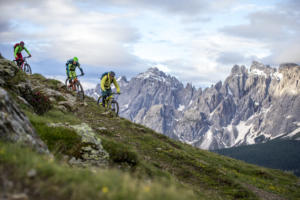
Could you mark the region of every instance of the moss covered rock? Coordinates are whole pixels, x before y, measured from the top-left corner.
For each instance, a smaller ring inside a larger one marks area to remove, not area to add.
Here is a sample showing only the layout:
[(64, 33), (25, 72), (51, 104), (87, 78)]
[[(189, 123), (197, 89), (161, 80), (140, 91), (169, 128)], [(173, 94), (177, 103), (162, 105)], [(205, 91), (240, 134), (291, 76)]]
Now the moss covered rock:
[(56, 127), (64, 127), (74, 129), (77, 134), (81, 137), (81, 147), (77, 155), (75, 155), (68, 161), (72, 165), (85, 166), (89, 165), (100, 166), (106, 166), (108, 163), (109, 155), (105, 149), (103, 147), (101, 143), (101, 139), (98, 137), (96, 135), (92, 128), (90, 127), (85, 123), (84, 123), (77, 125), (73, 125), (58, 123), (57, 124), (51, 123), (53, 124), (49, 124), (49, 126)]

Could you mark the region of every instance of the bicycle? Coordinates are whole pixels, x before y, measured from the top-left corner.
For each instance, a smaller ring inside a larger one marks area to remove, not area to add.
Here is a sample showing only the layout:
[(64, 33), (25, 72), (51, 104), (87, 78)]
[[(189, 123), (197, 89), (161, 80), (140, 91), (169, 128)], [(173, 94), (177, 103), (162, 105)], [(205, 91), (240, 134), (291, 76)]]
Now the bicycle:
[(32, 56), (27, 56), (23, 58), (23, 62), (21, 64), (20, 60), (13, 60), (18, 67), (27, 74), (31, 75), (32, 73), (32, 71), (30, 66), (27, 62), (26, 59), (31, 57)]
[(119, 105), (117, 101), (115, 100), (114, 95), (118, 95), (121, 93), (117, 93), (113, 92), (110, 96), (105, 99), (105, 106), (102, 105), (102, 101), (103, 97), (101, 95), (98, 99), (97, 103), (100, 107), (101, 106), (105, 108), (105, 110), (109, 110), (113, 112), (117, 116), (118, 116), (119, 110)]
[(84, 95), (84, 91), (82, 86), (79, 80), (78, 79), (79, 76), (83, 76), (84, 75), (80, 75), (76, 76), (73, 80), (72, 79), (70, 84), (70, 80), (69, 77), (66, 79), (65, 84), (68, 91), (76, 91), (77, 93), (77, 98), (81, 101), (83, 101), (85, 96)]

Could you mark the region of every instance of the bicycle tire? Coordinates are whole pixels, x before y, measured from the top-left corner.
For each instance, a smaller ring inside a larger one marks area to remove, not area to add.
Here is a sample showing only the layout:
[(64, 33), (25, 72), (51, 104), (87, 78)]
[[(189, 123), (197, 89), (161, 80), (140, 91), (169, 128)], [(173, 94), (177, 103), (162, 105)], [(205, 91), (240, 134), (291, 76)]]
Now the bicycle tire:
[(99, 104), (102, 103), (102, 96), (99, 96), (98, 100), (97, 101), (97, 105), (99, 106), (103, 106)]
[(25, 63), (23, 67), (23, 71), (27, 74), (31, 75), (32, 73), (30, 65), (27, 63)]
[(66, 89), (69, 91), (72, 91), (72, 88), (69, 87), (70, 83), (69, 82), (69, 78), (67, 78), (65, 82)]
[(118, 116), (119, 110), (119, 106), (117, 101), (115, 100), (111, 100), (113, 101), (110, 101), (108, 106), (112, 112), (114, 112), (116, 116)]
[(82, 86), (80, 82), (78, 81), (77, 80), (75, 87), (76, 87), (77, 95), (78, 99), (82, 101), (84, 100), (85, 96), (84, 95), (84, 91)]

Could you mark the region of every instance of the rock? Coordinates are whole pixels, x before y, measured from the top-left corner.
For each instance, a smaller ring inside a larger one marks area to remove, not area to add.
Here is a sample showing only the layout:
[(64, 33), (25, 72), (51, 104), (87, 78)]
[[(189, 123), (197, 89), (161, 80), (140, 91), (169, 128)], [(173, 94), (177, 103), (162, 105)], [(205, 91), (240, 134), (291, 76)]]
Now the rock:
[(29, 200), (28, 196), (26, 196), (28, 195), (24, 193), (20, 193), (18, 194), (14, 194), (9, 197), (9, 200)]
[(36, 170), (34, 169), (32, 169), (27, 172), (27, 177), (32, 178), (36, 176), (37, 174)]
[(11, 61), (4, 59), (0, 59), (0, 77), (5, 78), (3, 79), (8, 80), (16, 75), (17, 71), (19, 70), (17, 66)]
[(97, 129), (101, 131), (102, 130), (107, 130), (107, 128), (105, 127), (97, 127)]
[(49, 153), (47, 146), (46, 146), (38, 136), (35, 131), (28, 119), (25, 115), (18, 107), (12, 98), (8, 94), (4, 89), (0, 88), (0, 131), (1, 129), (0, 136), (0, 140), (10, 141), (20, 143), (30, 146), (37, 150), (38, 152)]
[(90, 165), (99, 166), (105, 166), (108, 164), (109, 154), (106, 152), (101, 143), (101, 139), (97, 137), (95, 132), (93, 131), (91, 127), (84, 123), (77, 125), (62, 124), (58, 123), (59, 124), (49, 124), (49, 126), (58, 127), (56, 126), (61, 126), (69, 128), (74, 129), (79, 136), (81, 136), (81, 140), (83, 144), (81, 148), (80, 153), (81, 157), (77, 158), (73, 157), (69, 162), (71, 165), (84, 166)]

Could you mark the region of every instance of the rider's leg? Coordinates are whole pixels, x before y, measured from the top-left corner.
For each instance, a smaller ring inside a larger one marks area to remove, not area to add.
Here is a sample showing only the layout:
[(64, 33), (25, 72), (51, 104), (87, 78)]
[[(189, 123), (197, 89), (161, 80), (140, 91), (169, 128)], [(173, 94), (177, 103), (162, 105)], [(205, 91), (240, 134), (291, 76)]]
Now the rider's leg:
[(102, 106), (105, 107), (105, 101), (107, 97), (106, 93), (105, 96), (102, 92)]
[(105, 107), (105, 102), (107, 98), (111, 95), (112, 91), (111, 89), (107, 89), (105, 95), (103, 92), (102, 94), (103, 98), (102, 99), (102, 106)]
[(70, 76), (72, 79), (72, 90), (75, 91), (76, 91), (76, 84), (75, 86), (74, 81), (76, 77), (76, 71), (70, 71)]
[(17, 62), (17, 65), (22, 69), (23, 68), (23, 64), (24, 62), (23, 57), (21, 53), (17, 53), (16, 56), (17, 54), (17, 60), (16, 58)]

